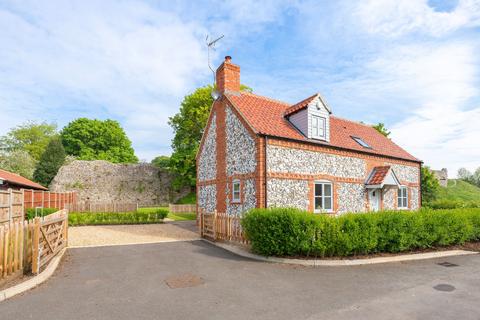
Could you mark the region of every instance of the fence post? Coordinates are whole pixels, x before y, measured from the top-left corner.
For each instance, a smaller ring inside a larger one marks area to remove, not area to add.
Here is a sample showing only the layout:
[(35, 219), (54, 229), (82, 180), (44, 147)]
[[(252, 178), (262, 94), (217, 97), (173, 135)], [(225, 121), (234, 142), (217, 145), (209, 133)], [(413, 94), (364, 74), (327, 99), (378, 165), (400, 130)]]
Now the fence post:
[(8, 214), (9, 218), (9, 222), (12, 222), (13, 210), (13, 191), (10, 187), (8, 190), (9, 194), (9, 201), (8, 206), (9, 204), (9, 210)]
[(39, 217), (34, 218), (34, 226), (32, 242), (32, 273), (34, 274), (39, 274), (40, 250), (39, 244), (40, 238), (40, 226), (41, 222)]
[(214, 210), (213, 225), (213, 238), (215, 242), (217, 239), (217, 210)]
[(201, 217), (200, 215), (200, 234), (202, 238), (204, 234), (204, 212), (202, 209), (200, 212)]

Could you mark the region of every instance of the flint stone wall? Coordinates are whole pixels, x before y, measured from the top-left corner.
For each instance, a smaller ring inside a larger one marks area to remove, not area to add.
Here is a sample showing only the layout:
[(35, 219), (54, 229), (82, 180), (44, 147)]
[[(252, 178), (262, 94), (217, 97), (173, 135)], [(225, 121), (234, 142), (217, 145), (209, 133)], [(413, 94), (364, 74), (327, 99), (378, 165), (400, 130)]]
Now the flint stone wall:
[(362, 159), (335, 155), (318, 152), (295, 149), (269, 145), (267, 148), (267, 168), (268, 172), (276, 172), (300, 174), (323, 174), (346, 178), (364, 178), (366, 175), (366, 162)]
[(361, 184), (349, 183), (338, 183), (333, 186), (337, 188), (336, 193), (337, 191), (338, 203), (338, 208), (337, 213), (340, 214), (348, 212), (362, 212), (366, 211), (366, 190), (365, 186)]
[(216, 184), (212, 184), (214, 185), (210, 185), (200, 186), (198, 192), (198, 204), (199, 208), (207, 211), (208, 212), (213, 212), (216, 208), (216, 203), (217, 189)]
[(230, 176), (236, 174), (242, 174), (251, 173), (255, 171), (257, 163), (256, 160), (256, 150), (255, 141), (242, 123), (237, 117), (230, 107), (226, 107), (226, 114), (226, 167), (227, 175)]
[(411, 210), (415, 210), (419, 209), (420, 205), (419, 198), (419, 188), (415, 187), (412, 187), (411, 190)]
[(198, 166), (198, 181), (212, 180), (216, 178), (216, 137), (217, 139), (216, 130), (216, 114), (213, 114), (211, 123), (209, 128), (201, 150), (200, 152)]
[(385, 188), (383, 191), (383, 206), (384, 210), (394, 210), (396, 206), (398, 192), (398, 188)]
[(170, 173), (164, 171), (150, 164), (115, 164), (102, 160), (90, 161), (76, 160), (66, 165), (62, 166), (53, 180), (50, 186), (50, 190), (56, 192), (77, 191), (79, 201), (108, 202), (138, 203), (140, 205), (145, 205), (164, 204), (175, 201), (185, 195), (190, 191), (188, 188), (179, 192), (174, 192), (171, 188), (171, 183), (173, 178)]
[(308, 210), (309, 202), (309, 190), (308, 181), (304, 180), (275, 179), (268, 179), (267, 188), (267, 195), (268, 207), (294, 207), (299, 209)]
[(402, 182), (415, 183), (419, 183), (419, 167), (400, 165), (398, 164), (389, 163), (385, 164), (391, 166), (397, 177)]

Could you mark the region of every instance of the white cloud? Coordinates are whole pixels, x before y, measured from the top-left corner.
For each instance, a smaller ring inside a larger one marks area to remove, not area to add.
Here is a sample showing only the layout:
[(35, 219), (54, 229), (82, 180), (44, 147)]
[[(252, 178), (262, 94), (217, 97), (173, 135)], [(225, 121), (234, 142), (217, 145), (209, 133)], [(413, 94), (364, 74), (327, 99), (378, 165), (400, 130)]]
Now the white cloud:
[[(142, 153), (153, 153), (152, 149), (170, 145), (171, 132), (165, 130), (168, 117), (176, 112), (182, 96), (207, 74), (203, 41), (204, 30), (200, 25), (182, 22), (175, 14), (160, 11), (141, 3), (133, 2), (102, 2), (21, 3), (0, 7), (0, 41), (6, 50), (0, 50), (0, 97), (2, 113), (0, 124), (2, 131), (28, 119), (56, 119), (63, 124), (79, 116), (98, 117), (110, 117), (122, 121), (135, 146), (139, 146), (140, 157), (145, 157)], [(144, 139), (157, 142), (150, 145), (144, 144)], [(22, 106), (22, 113), (18, 113), (18, 107)]]
[(395, 0), (370, 0), (360, 2), (355, 10), (355, 16), (359, 18), (361, 23), (368, 32), (385, 35), (390, 37), (403, 35), (412, 32), (417, 32), (440, 36), (446, 33), (454, 31), (462, 27), (472, 27), (480, 25), (480, 0), (460, 0), (456, 8), (450, 12), (438, 12), (428, 5), (428, 1), (410, 0), (397, 1)]

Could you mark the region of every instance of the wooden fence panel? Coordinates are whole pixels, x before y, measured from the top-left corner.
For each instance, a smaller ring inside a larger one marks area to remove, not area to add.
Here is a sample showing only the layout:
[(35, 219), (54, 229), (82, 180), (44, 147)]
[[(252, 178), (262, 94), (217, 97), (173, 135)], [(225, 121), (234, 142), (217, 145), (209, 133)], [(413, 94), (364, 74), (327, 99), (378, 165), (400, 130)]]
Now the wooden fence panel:
[(197, 209), (195, 204), (186, 204), (182, 205), (174, 204), (169, 204), (169, 212), (172, 213), (196, 213)]
[(128, 212), (137, 211), (138, 207), (137, 203), (132, 203), (110, 202), (95, 202), (85, 201), (83, 202), (79, 202), (68, 204), (67, 203), (66, 208), (71, 212)]
[(66, 209), (68, 204), (76, 203), (77, 196), (76, 192), (53, 192), (37, 190), (30, 190), (24, 189), (24, 208), (35, 208), (39, 207), (46, 208), (55, 208), (61, 210)]

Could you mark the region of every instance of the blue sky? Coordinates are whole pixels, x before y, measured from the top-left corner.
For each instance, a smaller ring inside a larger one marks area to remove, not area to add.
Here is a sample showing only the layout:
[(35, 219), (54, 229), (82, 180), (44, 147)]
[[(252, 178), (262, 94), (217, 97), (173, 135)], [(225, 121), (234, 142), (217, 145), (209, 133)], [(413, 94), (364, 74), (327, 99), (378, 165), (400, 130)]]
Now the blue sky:
[(242, 82), (252, 87), (255, 93), (294, 103), (316, 92), (321, 92), (337, 116), (369, 123), (384, 122), (391, 130), (394, 141), (434, 168), (447, 167), (453, 175), (459, 167), (475, 168), (480, 166), (480, 0), (436, 1), (261, 1), (238, 0), (226, 1), (4, 1), (0, 0), (0, 135), (10, 128), (29, 120), (54, 121), (61, 127), (77, 117), (108, 118), (120, 121), (132, 141), (137, 154), (142, 159), (149, 160), (157, 155), (170, 153), (171, 130), (167, 123), (185, 94), (212, 81), (206, 58), (205, 35), (225, 35), (214, 54), (213, 64), (218, 65), (228, 53), (242, 69)]

